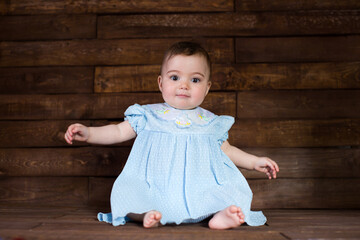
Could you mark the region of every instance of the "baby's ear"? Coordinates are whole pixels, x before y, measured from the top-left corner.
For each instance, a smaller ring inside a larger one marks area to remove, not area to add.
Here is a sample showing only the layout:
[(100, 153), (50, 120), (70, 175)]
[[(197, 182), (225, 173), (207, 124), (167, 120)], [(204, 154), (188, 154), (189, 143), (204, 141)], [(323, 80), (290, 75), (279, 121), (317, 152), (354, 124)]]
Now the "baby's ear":
[(162, 78), (160, 74), (158, 77), (158, 81), (157, 79), (158, 83), (159, 89), (162, 93)]
[(209, 80), (207, 84), (207, 91), (206, 93), (207, 95), (211, 87), (212, 83), (210, 80)]

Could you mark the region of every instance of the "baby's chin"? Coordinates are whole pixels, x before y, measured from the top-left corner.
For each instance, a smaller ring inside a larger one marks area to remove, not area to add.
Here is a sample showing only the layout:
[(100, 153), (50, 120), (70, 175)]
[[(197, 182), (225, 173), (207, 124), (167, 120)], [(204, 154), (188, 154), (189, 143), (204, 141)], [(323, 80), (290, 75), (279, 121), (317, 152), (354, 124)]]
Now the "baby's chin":
[(166, 102), (167, 104), (173, 108), (181, 110), (189, 110), (194, 109), (199, 106), (190, 106), (186, 105), (174, 104), (170, 104)]

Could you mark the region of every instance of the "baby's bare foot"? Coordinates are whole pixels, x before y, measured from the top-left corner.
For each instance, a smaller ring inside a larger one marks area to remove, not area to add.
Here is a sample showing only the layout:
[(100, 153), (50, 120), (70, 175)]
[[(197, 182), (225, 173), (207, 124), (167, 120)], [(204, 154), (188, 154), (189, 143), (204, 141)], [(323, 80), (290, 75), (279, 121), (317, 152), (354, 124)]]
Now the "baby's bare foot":
[(239, 207), (232, 205), (219, 212), (215, 214), (211, 220), (209, 222), (209, 227), (212, 229), (225, 229), (234, 228), (239, 226), (245, 222), (244, 219), (245, 217), (240, 207)]
[(162, 217), (161, 213), (156, 211), (148, 211), (144, 216), (143, 222), (143, 226), (146, 228), (158, 227), (159, 225), (159, 223)]

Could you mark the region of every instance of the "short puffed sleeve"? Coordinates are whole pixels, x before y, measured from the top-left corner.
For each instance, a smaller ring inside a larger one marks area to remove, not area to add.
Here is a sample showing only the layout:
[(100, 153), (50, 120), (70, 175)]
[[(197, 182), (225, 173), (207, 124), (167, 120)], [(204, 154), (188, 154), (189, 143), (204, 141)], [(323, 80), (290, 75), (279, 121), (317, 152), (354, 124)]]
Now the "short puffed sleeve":
[(137, 134), (141, 132), (145, 127), (146, 123), (147, 119), (146, 121), (145, 109), (141, 106), (139, 104), (135, 104), (131, 106), (127, 108), (127, 109), (125, 112), (125, 120), (129, 122), (131, 126)]
[(216, 136), (217, 139), (219, 144), (222, 145), (224, 141), (226, 141), (228, 138), (228, 132), (234, 123), (235, 121), (233, 117), (229, 116), (221, 115), (220, 117), (219, 115), (215, 121)]

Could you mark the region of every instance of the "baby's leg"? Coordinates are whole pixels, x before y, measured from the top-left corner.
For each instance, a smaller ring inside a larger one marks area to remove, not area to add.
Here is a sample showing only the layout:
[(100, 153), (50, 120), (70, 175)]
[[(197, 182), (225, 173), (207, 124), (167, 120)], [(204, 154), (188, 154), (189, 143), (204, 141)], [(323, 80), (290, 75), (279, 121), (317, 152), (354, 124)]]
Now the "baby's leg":
[(143, 226), (146, 228), (158, 227), (160, 223), (159, 223), (162, 217), (161, 213), (157, 211), (153, 210), (143, 214), (135, 214), (131, 213), (127, 215), (129, 218), (135, 221), (143, 222)]
[(215, 214), (211, 220), (209, 222), (209, 227), (212, 229), (225, 229), (234, 228), (239, 226), (245, 222), (244, 219), (245, 217), (240, 207), (239, 207), (232, 205), (219, 212)]

